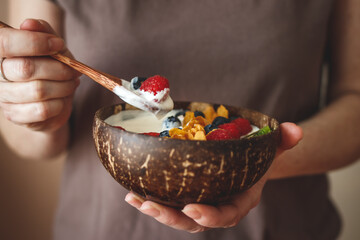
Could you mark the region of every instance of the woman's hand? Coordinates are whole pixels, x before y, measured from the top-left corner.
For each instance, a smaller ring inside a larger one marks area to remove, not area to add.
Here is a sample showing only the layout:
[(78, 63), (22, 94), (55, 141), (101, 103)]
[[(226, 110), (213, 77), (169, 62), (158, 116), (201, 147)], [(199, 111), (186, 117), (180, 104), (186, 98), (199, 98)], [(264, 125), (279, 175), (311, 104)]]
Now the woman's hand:
[[(187, 204), (182, 211), (165, 206), (149, 201), (145, 201), (132, 193), (128, 194), (125, 199), (128, 203), (138, 209), (143, 213), (155, 218), (158, 221), (173, 228), (190, 232), (197, 232), (204, 231), (210, 228), (225, 228), (237, 225), (241, 219), (245, 217), (252, 208), (253, 208), (259, 203), (264, 185), (270, 176), (273, 166), (276, 166), (276, 157), (272, 166), (262, 178), (252, 187), (246, 191), (233, 197), (231, 203), (217, 206), (212, 206), (200, 204)], [(282, 142), (277, 151), (277, 157), (285, 151), (295, 147), (302, 138), (302, 132), (301, 128), (294, 124), (290, 123), (284, 123), (280, 125), (282, 138)]]
[(7, 28), (0, 29), (0, 56), (3, 60), (2, 65), (2, 72), (5, 78), (0, 78), (0, 107), (5, 117), (10, 121), (18, 125), (24, 126), (32, 130), (41, 131), (54, 131), (65, 125), (70, 115), (72, 107), (72, 100), (74, 92), (79, 83), (79, 78), (80, 74), (63, 64), (47, 56), (60, 52), (67, 56), (71, 56), (70, 52), (66, 49), (63, 39), (57, 36), (54, 31), (46, 21), (29, 19), (23, 22), (19, 30)]

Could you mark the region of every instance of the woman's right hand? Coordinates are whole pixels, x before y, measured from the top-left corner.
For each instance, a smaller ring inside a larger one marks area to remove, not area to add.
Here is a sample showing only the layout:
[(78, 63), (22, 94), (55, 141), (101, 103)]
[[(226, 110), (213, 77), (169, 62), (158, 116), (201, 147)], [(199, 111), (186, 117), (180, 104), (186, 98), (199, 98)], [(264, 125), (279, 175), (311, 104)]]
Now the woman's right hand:
[(79, 84), (79, 73), (65, 65), (47, 56), (60, 52), (65, 55), (71, 57), (71, 53), (67, 50), (63, 40), (55, 34), (55, 32), (46, 21), (30, 19), (23, 22), (19, 30), (15, 29), (5, 28), (0, 29), (0, 58), (4, 58), (2, 65), (2, 71), (6, 79), (3, 79), (0, 75), (0, 107), (5, 117), (10, 121), (36, 131), (43, 131), (52, 132), (64, 126), (68, 120), (70, 116), (72, 108), (72, 101), (75, 90)]

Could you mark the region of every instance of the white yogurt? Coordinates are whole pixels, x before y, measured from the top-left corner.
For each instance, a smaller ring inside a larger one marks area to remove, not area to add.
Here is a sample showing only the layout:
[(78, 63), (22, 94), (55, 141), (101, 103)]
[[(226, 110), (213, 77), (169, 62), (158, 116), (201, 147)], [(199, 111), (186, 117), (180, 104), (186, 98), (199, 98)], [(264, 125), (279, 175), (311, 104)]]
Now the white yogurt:
[[(111, 125), (116, 126), (120, 126), (127, 131), (138, 133), (153, 132), (158, 132), (158, 133), (162, 131), (162, 125), (163, 119), (159, 119), (154, 115), (149, 112), (138, 110), (125, 110), (127, 111), (122, 111), (117, 114), (111, 116), (104, 121)], [(172, 116), (176, 114), (179, 110), (173, 110), (168, 113), (164, 116), (167, 117)]]

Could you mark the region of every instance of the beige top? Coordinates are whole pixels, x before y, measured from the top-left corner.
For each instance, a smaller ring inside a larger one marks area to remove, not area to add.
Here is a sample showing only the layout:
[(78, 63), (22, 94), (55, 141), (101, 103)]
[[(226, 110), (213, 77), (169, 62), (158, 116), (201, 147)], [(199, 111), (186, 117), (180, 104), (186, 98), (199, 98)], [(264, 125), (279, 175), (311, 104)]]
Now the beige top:
[[(265, 1), (251, 0), (199, 0), (195, 1), (187, 0), (178, 1), (172, 0), (58, 0), (66, 13), (66, 33), (69, 47), (77, 58), (95, 68), (126, 79), (138, 76), (165, 75), (170, 81), (173, 100), (193, 100), (220, 103), (251, 108), (268, 114), (282, 121), (301, 121), (318, 111), (320, 78), (332, 1), (326, 0), (269, 0)], [(84, 76), (77, 94), (74, 107), (72, 143), (65, 167), (55, 226), (55, 239), (117, 240), (122, 239), (155, 239), (159, 240), (194, 239), (240, 239), (244, 240), (267, 239), (285, 240), (335, 239), (339, 232), (340, 224), (339, 218), (328, 196), (328, 183), (325, 175), (308, 176), (267, 182), (260, 205), (254, 209), (235, 228), (213, 230), (197, 234), (191, 234), (171, 229), (142, 214), (123, 201), (127, 192), (108, 174), (98, 159), (92, 140), (91, 126), (94, 113), (98, 108), (120, 101), (116, 96)]]

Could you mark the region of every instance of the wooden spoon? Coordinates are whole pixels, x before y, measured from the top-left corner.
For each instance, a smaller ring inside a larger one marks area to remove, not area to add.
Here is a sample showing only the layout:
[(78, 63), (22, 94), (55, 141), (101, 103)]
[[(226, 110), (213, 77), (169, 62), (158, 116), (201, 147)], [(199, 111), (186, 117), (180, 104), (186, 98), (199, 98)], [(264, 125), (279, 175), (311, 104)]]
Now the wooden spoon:
[[(142, 95), (135, 92), (130, 86), (131, 86), (130, 82), (102, 72), (94, 69), (76, 60), (70, 58), (58, 53), (50, 56), (51, 57), (63, 63), (85, 75), (92, 79), (104, 87), (108, 89), (120, 97), (124, 101), (131, 105), (143, 110), (152, 112), (158, 117), (162, 117), (173, 108), (173, 103), (169, 95), (166, 99), (161, 99), (157, 101), (147, 99)], [(0, 21), (0, 28), (12, 28), (12, 27)]]

